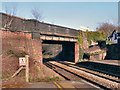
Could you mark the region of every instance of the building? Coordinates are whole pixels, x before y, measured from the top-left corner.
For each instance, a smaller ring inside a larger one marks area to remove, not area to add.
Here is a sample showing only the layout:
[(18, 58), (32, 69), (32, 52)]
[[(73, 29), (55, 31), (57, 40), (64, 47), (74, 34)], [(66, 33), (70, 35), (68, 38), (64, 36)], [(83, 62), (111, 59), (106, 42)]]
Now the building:
[(118, 43), (118, 42), (120, 38), (120, 33), (118, 33), (115, 29), (109, 37), (108, 36), (108, 41), (115, 42), (113, 43)]
[(89, 30), (89, 28), (81, 26), (80, 25), (80, 30), (84, 31)]

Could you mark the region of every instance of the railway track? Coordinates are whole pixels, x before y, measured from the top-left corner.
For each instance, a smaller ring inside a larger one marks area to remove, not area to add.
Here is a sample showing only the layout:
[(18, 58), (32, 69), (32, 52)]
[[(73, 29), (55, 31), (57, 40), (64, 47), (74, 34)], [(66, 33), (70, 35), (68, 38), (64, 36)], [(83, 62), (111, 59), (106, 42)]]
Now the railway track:
[(75, 66), (71, 64), (69, 64), (65, 62), (59, 61), (60, 62), (50, 61), (44, 64), (47, 64), (45, 65), (52, 69), (59, 74), (65, 78), (65, 79), (70, 80), (76, 80), (83, 79), (100, 87), (101, 88), (105, 89), (109, 89), (118, 88), (119, 84), (119, 81), (117, 77), (109, 76), (102, 73), (100, 73), (96, 71), (91, 70), (81, 67)]
[(86, 67), (82, 65), (78, 65), (76, 66), (70, 63), (59, 61), (57, 61), (65, 65), (78, 69), (92, 74), (102, 77), (115, 82), (120, 83), (120, 79), (119, 81), (120, 76), (112, 73), (107, 72), (107, 73), (103, 71), (97, 70), (92, 68)]

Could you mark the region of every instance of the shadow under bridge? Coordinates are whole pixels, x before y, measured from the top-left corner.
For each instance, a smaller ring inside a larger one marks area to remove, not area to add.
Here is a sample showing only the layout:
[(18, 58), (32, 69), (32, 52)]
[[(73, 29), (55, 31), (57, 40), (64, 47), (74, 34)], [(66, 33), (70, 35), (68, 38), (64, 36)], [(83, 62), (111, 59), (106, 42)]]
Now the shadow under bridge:
[[(75, 60), (75, 42), (61, 41), (57, 41), (47, 40), (43, 40), (42, 44), (55, 44), (59, 45), (58, 44), (63, 46), (60, 48), (62, 48), (61, 52), (60, 52), (54, 57), (48, 59), (50, 60), (58, 60), (62, 61), (60, 60), (65, 61), (69, 61), (74, 62)], [(47, 48), (49, 48), (48, 46)]]

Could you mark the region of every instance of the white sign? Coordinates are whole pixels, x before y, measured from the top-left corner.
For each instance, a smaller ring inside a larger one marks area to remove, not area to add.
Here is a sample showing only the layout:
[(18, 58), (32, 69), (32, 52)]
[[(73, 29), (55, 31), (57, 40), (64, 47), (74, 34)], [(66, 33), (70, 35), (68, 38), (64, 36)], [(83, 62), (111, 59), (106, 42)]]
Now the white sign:
[(19, 57), (19, 66), (25, 66), (26, 65), (26, 61), (25, 57)]

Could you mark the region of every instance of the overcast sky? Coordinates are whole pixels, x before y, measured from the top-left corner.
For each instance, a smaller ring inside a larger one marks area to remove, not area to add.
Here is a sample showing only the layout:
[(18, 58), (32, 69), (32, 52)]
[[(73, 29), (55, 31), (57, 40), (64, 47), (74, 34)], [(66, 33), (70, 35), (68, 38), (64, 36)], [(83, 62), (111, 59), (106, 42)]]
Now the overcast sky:
[(16, 7), (17, 9), (17, 16), (24, 18), (33, 18), (31, 14), (31, 9), (36, 8), (38, 8), (40, 11), (43, 17), (43, 21), (47, 23), (58, 25), (59, 25), (71, 28), (78, 29), (82, 26), (89, 27), (91, 31), (92, 30), (95, 30), (98, 26), (100, 24), (104, 22), (107, 22), (112, 23), (116, 25), (118, 21), (118, 2), (8, 2), (4, 3), (3, 1), (2, 6), (2, 12), (4, 12), (6, 5), (10, 10), (12, 7)]

